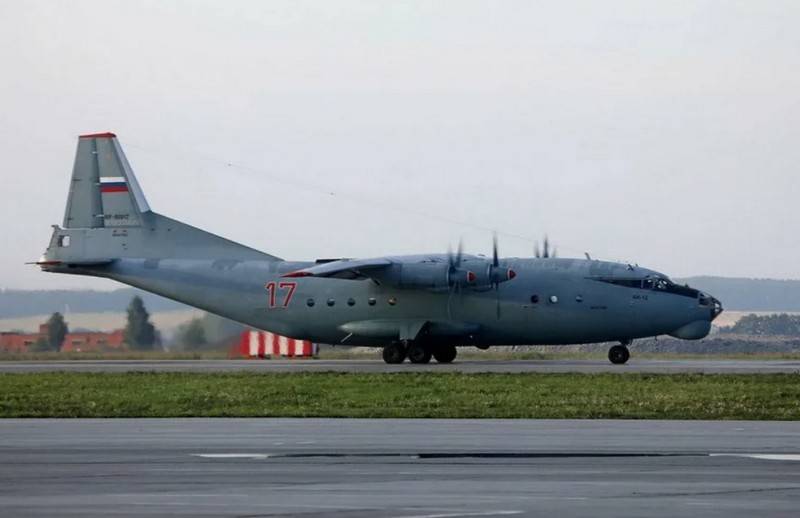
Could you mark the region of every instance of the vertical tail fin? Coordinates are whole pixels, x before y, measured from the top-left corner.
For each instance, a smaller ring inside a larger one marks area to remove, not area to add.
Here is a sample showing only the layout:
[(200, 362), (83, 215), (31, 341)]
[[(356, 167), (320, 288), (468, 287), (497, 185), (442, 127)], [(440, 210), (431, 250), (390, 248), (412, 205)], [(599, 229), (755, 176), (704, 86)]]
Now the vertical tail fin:
[(63, 225), (66, 228), (135, 227), (142, 224), (141, 214), (151, 210), (114, 133), (95, 133), (95, 134), (80, 135), (72, 176)]
[(278, 258), (156, 213), (151, 210), (115, 135), (111, 133), (96, 133), (80, 136), (72, 176), (64, 219), (63, 228), (55, 227), (48, 247), (39, 264), (51, 271), (57, 271), (57, 265), (85, 265), (106, 264), (120, 258), (154, 259), (186, 258), (190, 259), (263, 260), (274, 261)]

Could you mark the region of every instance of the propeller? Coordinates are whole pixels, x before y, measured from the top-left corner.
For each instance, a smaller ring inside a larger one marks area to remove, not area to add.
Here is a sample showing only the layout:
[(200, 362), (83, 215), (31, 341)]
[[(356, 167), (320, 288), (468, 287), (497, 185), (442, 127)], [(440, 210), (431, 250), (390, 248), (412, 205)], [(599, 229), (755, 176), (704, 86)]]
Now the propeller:
[(461, 265), (463, 257), (463, 241), (459, 239), (457, 251), (454, 255), (450, 246), (448, 250), (448, 281), (450, 286), (447, 305), (448, 317), (452, 319), (451, 308), (452, 297), (456, 291), (460, 294), (462, 284), (469, 283), (473, 283), (476, 279), (475, 273), (471, 271), (462, 269)]
[[(474, 285), (479, 278), (473, 271), (462, 268), (463, 252), (463, 242), (459, 240), (457, 251), (453, 254), (452, 247), (448, 251), (448, 281), (450, 285), (447, 308), (449, 317), (452, 318), (451, 311), (451, 304), (454, 293), (461, 292), (462, 285)], [(481, 274), (480, 285), (474, 288), (479, 289), (485, 289), (487, 279), (490, 286), (495, 290), (496, 298), (496, 313), (498, 320), (501, 313), (499, 291), (500, 283), (516, 278), (516, 272), (509, 268), (500, 267), (498, 239), (496, 233), (493, 237), (492, 260), (485, 271), (488, 275), (488, 279)]]
[[(492, 275), (491, 276), (493, 286), (495, 291), (496, 299), (496, 317), (499, 321), (501, 315), (501, 311), (499, 293), (499, 281), (495, 281), (495, 274), (499, 267), (498, 240), (496, 232), (493, 235), (493, 247), (491, 271)], [(510, 269), (509, 272), (513, 272)]]
[(537, 258), (556, 258), (558, 254), (554, 246), (552, 252), (550, 250), (550, 245), (549, 240), (546, 234), (543, 241), (543, 246), (542, 250), (540, 250), (538, 242), (534, 244), (534, 256)]
[(460, 287), (463, 284), (472, 284), (477, 278), (476, 274), (469, 270), (462, 269), (461, 265), (463, 257), (463, 241), (459, 240), (457, 251), (454, 256), (451, 247), (448, 251), (448, 261), (449, 265), (448, 274), (449, 283), (454, 287), (456, 286)]
[(489, 276), (491, 283), (496, 295), (496, 317), (499, 319), (501, 315), (499, 288), (500, 283), (510, 280), (516, 277), (516, 272), (509, 268), (500, 268), (498, 248), (498, 240), (496, 232), (493, 236), (493, 242), (492, 261), (489, 270)]

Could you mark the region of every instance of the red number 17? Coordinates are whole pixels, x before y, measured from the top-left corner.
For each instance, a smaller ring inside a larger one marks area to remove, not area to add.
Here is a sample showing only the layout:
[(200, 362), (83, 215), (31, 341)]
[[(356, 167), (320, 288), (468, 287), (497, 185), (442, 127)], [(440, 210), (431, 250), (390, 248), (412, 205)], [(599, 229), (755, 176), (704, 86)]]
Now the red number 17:
[[(280, 307), (284, 308), (288, 307), (296, 288), (297, 283), (288, 281), (278, 283), (271, 281), (266, 284), (265, 287), (268, 292), (268, 308), (273, 308)], [(286, 292), (282, 302), (279, 306), (277, 300), (277, 292), (280, 290)]]

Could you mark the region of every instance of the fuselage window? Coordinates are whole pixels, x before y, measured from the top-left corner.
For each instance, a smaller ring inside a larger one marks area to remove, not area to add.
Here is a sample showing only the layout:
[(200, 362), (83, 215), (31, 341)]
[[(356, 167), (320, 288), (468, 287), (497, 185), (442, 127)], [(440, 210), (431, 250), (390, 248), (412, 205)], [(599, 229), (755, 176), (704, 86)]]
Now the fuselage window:
[(335, 299), (331, 298), (327, 300), (327, 305), (332, 307), (333, 306), (335, 305)]
[(390, 297), (388, 300), (388, 304), (393, 306), (396, 305), (397, 301), (398, 300), (394, 297)]
[(583, 298), (582, 295), (577, 295), (575, 299), (576, 301), (576, 302), (580, 303), (583, 302)]
[(371, 296), (368, 300), (368, 304), (371, 306), (373, 306), (375, 305), (377, 301), (376, 298), (372, 297)]
[(558, 303), (558, 297), (555, 295), (551, 295), (549, 298), (550, 303), (554, 304)]
[(309, 298), (306, 303), (308, 307), (312, 307), (315, 305), (315, 301), (313, 298)]
[(348, 306), (354, 306), (356, 302), (353, 298), (349, 298), (347, 301)]
[(536, 304), (539, 302), (539, 296), (535, 294), (530, 297), (530, 299), (531, 303)]

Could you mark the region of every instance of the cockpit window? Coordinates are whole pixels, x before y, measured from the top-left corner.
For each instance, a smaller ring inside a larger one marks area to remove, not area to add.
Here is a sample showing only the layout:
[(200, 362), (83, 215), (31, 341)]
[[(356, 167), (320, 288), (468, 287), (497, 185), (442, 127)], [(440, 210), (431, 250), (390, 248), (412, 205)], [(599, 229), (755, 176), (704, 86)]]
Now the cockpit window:
[(621, 286), (632, 288), (642, 288), (642, 279), (631, 279), (609, 278), (596, 278), (595, 280)]
[(678, 285), (667, 278), (661, 277), (650, 277), (634, 279), (628, 278), (611, 278), (595, 277), (593, 280), (630, 288), (659, 291), (695, 298), (699, 297), (699, 291), (690, 287)]

